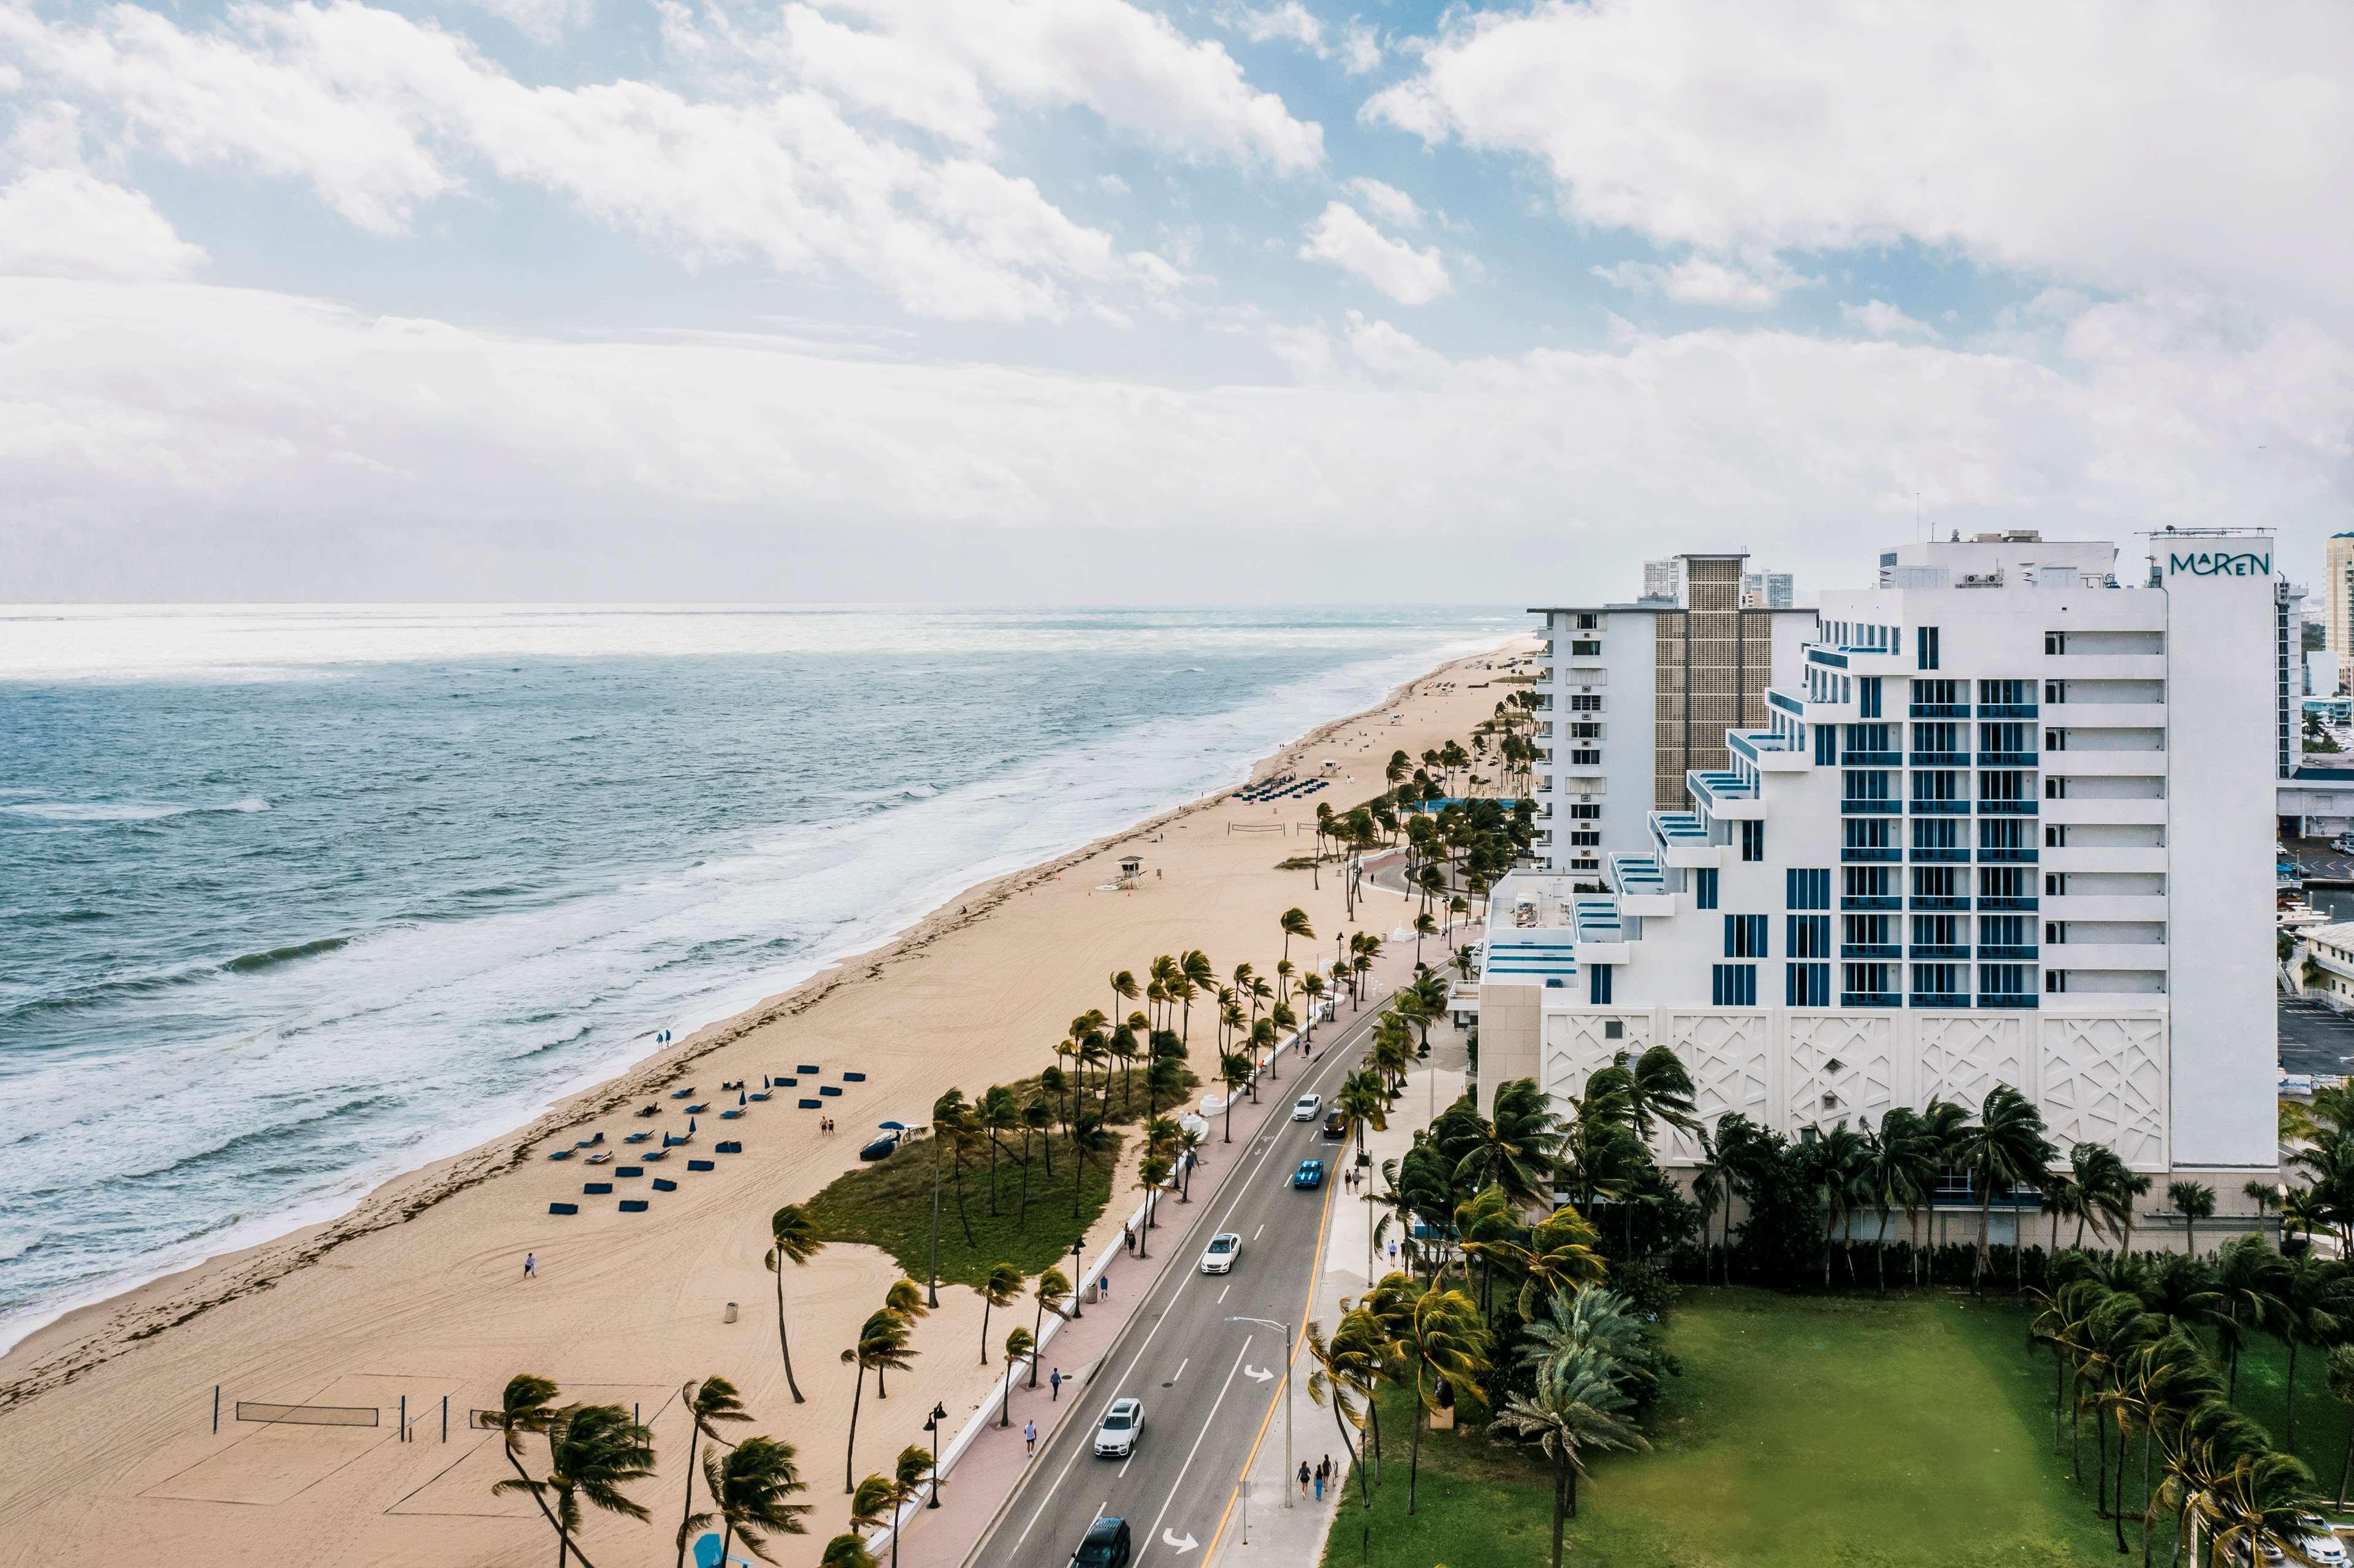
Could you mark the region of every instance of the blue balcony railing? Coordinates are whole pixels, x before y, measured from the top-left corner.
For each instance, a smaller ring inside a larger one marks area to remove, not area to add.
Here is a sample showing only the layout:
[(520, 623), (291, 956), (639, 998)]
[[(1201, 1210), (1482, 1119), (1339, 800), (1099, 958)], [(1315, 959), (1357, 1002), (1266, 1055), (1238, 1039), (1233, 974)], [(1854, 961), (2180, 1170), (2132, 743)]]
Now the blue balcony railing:
[(1844, 1008), (1894, 1008), (1903, 1006), (1902, 995), (1895, 993), (1841, 991), (1840, 1005)]
[(2031, 896), (1981, 896), (1977, 901), (1977, 907), (1981, 912), (2034, 912), (2039, 906), (2038, 897)]
[(1848, 669), (1848, 660), (1844, 655), (1821, 647), (1810, 647), (1806, 651), (1809, 662), (1833, 668), (1843, 670)]
[(1901, 910), (1903, 904), (1901, 897), (1893, 895), (1843, 895), (1840, 900), (1840, 907), (1843, 911), (1890, 912)]
[(1970, 1006), (1971, 997), (1967, 992), (1917, 991), (1911, 992), (1910, 1006), (1918, 1009), (1966, 1009)]
[(2039, 716), (2039, 705), (2034, 703), (2017, 704), (1997, 703), (1983, 703), (1978, 705), (1978, 715), (1985, 719), (2032, 719)]
[(2038, 848), (2027, 846), (2011, 847), (1997, 846), (1982, 846), (1978, 852), (1979, 862), (1987, 863), (2037, 863), (2039, 856)]
[(2035, 945), (1988, 944), (1982, 942), (1977, 950), (1980, 961), (2034, 961), (2039, 958), (2040, 948)]
[(1977, 804), (1978, 815), (2035, 815), (2038, 810), (2038, 802), (2032, 798), (2020, 800), (1981, 800)]
[(1971, 716), (1972, 709), (1970, 704), (1938, 704), (1915, 701), (1910, 705), (1910, 716), (1915, 719), (1966, 719)]
[(1972, 905), (1968, 896), (1952, 895), (1928, 895), (1915, 894), (1910, 900), (1910, 907), (1915, 911), (1933, 912), (1967, 912)]
[(2040, 754), (2032, 751), (1998, 750), (1989, 751), (1983, 750), (1977, 753), (1977, 765), (1983, 768), (2034, 769), (2040, 765)]
[(2016, 993), (1981, 993), (1978, 998), (1978, 1006), (1982, 1009), (2037, 1009), (2040, 1004), (2038, 992)]
[(1893, 816), (1903, 814), (1903, 803), (1897, 800), (1886, 798), (1871, 798), (1863, 799), (1850, 798), (1841, 800), (1840, 808), (1843, 816)]
[(1849, 943), (1841, 945), (1841, 959), (1851, 960), (1876, 960), (1897, 959), (1902, 958), (1902, 948), (1896, 944), (1865, 943)]
[(1910, 803), (1910, 810), (1914, 815), (1968, 815), (1972, 804), (1967, 800), (1940, 800), (1914, 799)]
[(1910, 852), (1912, 861), (1916, 863), (1967, 863), (1971, 856), (1967, 846), (1927, 846), (1914, 845)]
[(1916, 749), (1911, 755), (1911, 765), (1916, 768), (1964, 768), (1970, 765), (1970, 754), (1964, 751), (1928, 751)]
[(1901, 862), (1903, 851), (1895, 846), (1842, 846), (1840, 860), (1846, 863), (1884, 863)]
[(1765, 694), (1769, 705), (1781, 709), (1796, 716), (1805, 716), (1802, 701), (1776, 689), (1769, 688)]
[(1917, 961), (1951, 960), (1967, 960), (1970, 956), (1970, 948), (1966, 944), (1916, 944), (1911, 949), (1911, 957)]
[(1841, 754), (1842, 766), (1864, 768), (1893, 768), (1903, 764), (1903, 753), (1893, 750), (1861, 750), (1850, 748)]

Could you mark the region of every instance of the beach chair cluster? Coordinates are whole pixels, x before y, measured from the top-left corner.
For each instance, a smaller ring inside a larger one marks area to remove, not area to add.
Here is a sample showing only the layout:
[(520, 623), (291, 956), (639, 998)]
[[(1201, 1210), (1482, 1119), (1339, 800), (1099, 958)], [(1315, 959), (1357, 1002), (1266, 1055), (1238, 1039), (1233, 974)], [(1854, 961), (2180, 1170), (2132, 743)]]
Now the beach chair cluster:
[[(582, 1196), (616, 1196), (619, 1182), (644, 1180), (653, 1193), (676, 1192), (678, 1181), (658, 1175), (649, 1178), (646, 1166), (668, 1160), (673, 1150), (694, 1144), (698, 1133), (694, 1118), (710, 1113), (712, 1101), (695, 1100), (699, 1089), (692, 1085), (670, 1093), (670, 1101), (693, 1101), (679, 1107), (690, 1119), (683, 1134), (660, 1133), (660, 1147), (647, 1150), (637, 1147), (653, 1141), (658, 1130), (651, 1128), (622, 1136), (620, 1142), (630, 1150), (620, 1157), (631, 1163), (613, 1164), (596, 1180), (583, 1181)], [(779, 1089), (799, 1088), (802, 1080), (822, 1074), (822, 1065), (800, 1064), (792, 1075), (763, 1075), (761, 1089), (752, 1091), (745, 1080), (723, 1082), (720, 1091), (737, 1095), (737, 1105), (718, 1111), (720, 1120), (741, 1120), (754, 1104), (769, 1101)], [(547, 1155), (549, 1160), (569, 1160), (588, 1150), (585, 1164), (605, 1167), (615, 1159), (602, 1130)], [(716, 1171), (718, 1156), (742, 1153), (740, 1139), (714, 1141), (710, 1158), (686, 1158), (687, 1172)], [(815, 1095), (796, 1097), (799, 1109), (817, 1109), (845, 1092), (841, 1084), (815, 1085)], [(617, 1206), (621, 1213), (648, 1213), (650, 1200), (620, 1196)], [(550, 1202), (548, 1213), (576, 1216), (581, 1210), (578, 1202)], [(669, 1108), (658, 1100), (632, 1113), (638, 1118), (663, 1115)], [(840, 1075), (843, 1084), (865, 1082), (865, 1073), (845, 1069)]]
[(1290, 775), (1256, 781), (1235, 791), (1234, 799), (1255, 803), (1278, 800), (1288, 798), (1303, 798), (1328, 788), (1328, 781), (1320, 779), (1300, 780)]

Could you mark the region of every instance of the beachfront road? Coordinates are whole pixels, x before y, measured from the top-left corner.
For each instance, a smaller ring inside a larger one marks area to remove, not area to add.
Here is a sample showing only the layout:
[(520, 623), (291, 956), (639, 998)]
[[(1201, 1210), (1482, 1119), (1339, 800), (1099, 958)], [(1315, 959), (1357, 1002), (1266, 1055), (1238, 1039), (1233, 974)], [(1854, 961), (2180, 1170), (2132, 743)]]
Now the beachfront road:
[[(1065, 1568), (1094, 1519), (1105, 1514), (1129, 1520), (1138, 1568), (1170, 1568), (1201, 1560), (1220, 1526), (1255, 1441), (1283, 1442), (1282, 1415), (1274, 1410), (1288, 1348), (1281, 1330), (1228, 1318), (1260, 1318), (1288, 1324), (1296, 1342), (1318, 1269), (1321, 1241), (1346, 1146), (1321, 1140), (1320, 1120), (1295, 1123), (1280, 1107), (1257, 1139), (1225, 1148), (1229, 1178), (1213, 1199), (1163, 1206), (1150, 1245), (1172, 1264), (1091, 1384), (1063, 1393), (1081, 1404), (1032, 1460), (1008, 1507), (967, 1562), (969, 1568)], [(1345, 1075), (1363, 1056), (1378, 1006), (1370, 1004), (1340, 1033), (1319, 1039), (1316, 1058), (1260, 1090), (1288, 1105), (1304, 1092), (1320, 1092), (1328, 1106)], [(1097, 1459), (1092, 1446), (1104, 1411), (1121, 1396), (1143, 1401), (1147, 1425), (1131, 1458)], [(1211, 1236), (1225, 1230), (1243, 1236), (1243, 1254), (1229, 1276), (1203, 1275), (1197, 1263)], [(1294, 1191), (1289, 1180), (1299, 1160), (1324, 1159), (1332, 1176), (1320, 1192)], [(1330, 1425), (1298, 1434), (1298, 1454), (1310, 1461), (1338, 1446)], [(1136, 1279), (1143, 1269), (1124, 1260), (1114, 1272)]]

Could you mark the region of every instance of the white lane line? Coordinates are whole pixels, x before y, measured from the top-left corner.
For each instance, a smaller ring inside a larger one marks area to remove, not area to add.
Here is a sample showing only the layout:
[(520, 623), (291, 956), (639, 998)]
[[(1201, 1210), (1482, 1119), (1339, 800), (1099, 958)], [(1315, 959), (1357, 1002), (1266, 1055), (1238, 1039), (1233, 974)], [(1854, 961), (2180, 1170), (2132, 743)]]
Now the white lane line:
[(1253, 1241), (1257, 1242), (1263, 1234), (1266, 1227), (1263, 1222), (1254, 1233)]
[(1223, 1289), (1216, 1304), (1223, 1304), (1228, 1292), (1231, 1288), (1231, 1281)]
[(1170, 1492), (1137, 1553), (1133, 1563), (1140, 1568), (1150, 1548), (1159, 1540), (1163, 1522), (1204, 1441), (1214, 1425), (1217, 1411), (1226, 1394), (1234, 1386), (1252, 1336), (1247, 1334), (1216, 1400), (1206, 1415), (1202, 1428), (1172, 1485)]
[(1172, 1384), (1182, 1379), (1183, 1372), (1190, 1364), (1190, 1356), (1182, 1361), (1179, 1368), (1171, 1381)]
[(1132, 1447), (1129, 1456), (1122, 1464), (1117, 1474), (1117, 1478), (1124, 1478), (1130, 1465), (1132, 1465), (1135, 1455), (1135, 1451)]

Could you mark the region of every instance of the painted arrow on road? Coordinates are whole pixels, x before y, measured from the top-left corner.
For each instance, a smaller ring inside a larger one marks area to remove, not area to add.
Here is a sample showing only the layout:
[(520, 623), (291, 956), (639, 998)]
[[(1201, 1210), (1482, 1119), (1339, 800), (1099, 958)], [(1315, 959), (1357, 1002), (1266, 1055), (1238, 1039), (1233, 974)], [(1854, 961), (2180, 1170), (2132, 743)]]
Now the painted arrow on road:
[(1194, 1550), (1198, 1544), (1195, 1539), (1189, 1533), (1180, 1539), (1172, 1530), (1164, 1529), (1162, 1540), (1163, 1543), (1172, 1548), (1180, 1554)]
[(1278, 1373), (1271, 1371), (1263, 1371), (1246, 1364), (1242, 1368), (1244, 1375), (1255, 1381), (1262, 1383), (1272, 1380)]

